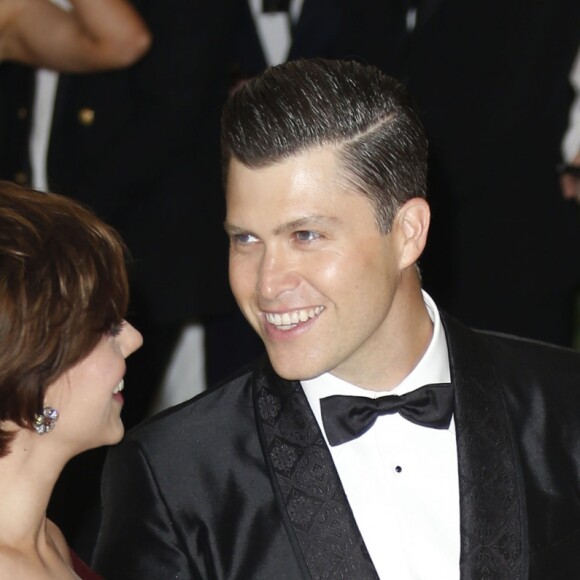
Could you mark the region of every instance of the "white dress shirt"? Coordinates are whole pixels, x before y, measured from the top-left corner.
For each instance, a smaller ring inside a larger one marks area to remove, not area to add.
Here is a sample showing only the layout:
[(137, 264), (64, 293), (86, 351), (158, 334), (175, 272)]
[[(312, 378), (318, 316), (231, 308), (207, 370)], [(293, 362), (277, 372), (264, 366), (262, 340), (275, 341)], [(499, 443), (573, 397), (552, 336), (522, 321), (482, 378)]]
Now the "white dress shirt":
[[(29, 146), (30, 160), (32, 172), (32, 186), (36, 189), (43, 191), (48, 191), (47, 164), (47, 155), (53, 116), (54, 106), (58, 82), (58, 73), (52, 70), (38, 69), (35, 76), (35, 87), (32, 118), (32, 125)], [(71, 10), (72, 6), (68, 0), (49, 0), (54, 4), (67, 11)]]
[(30, 150), (30, 160), (32, 172), (32, 186), (36, 189), (43, 191), (48, 191), (47, 163), (47, 155), (51, 129), (58, 79), (58, 72), (43, 69), (38, 69), (35, 75), (35, 93), (33, 105), (32, 127), (29, 146)]
[(571, 162), (580, 152), (580, 46), (570, 73), (569, 80), (571, 85), (574, 90), (575, 96), (570, 112), (568, 127), (562, 143), (562, 149), (563, 159), (567, 162)]
[[(448, 430), (440, 430), (416, 425), (395, 414), (379, 417), (371, 429), (355, 440), (329, 448), (358, 526), (380, 578), (403, 580), (459, 580), (460, 531), (457, 450), (453, 418)], [(325, 437), (319, 399), (336, 394), (375, 398), (389, 394), (402, 395), (430, 383), (450, 382), (450, 374), (447, 346), (437, 307), (427, 293), (422, 293), (434, 327), (433, 336), (426, 352), (412, 372), (393, 390), (381, 393), (362, 389), (328, 374), (302, 382), (304, 392)]]

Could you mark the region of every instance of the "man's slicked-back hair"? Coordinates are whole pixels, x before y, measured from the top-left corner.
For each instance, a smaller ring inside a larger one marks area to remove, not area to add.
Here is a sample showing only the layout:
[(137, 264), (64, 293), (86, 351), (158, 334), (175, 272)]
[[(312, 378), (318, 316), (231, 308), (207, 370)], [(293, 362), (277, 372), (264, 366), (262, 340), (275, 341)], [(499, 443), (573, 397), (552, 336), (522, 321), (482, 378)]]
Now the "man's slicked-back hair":
[(387, 233), (398, 210), (408, 199), (426, 196), (427, 140), (409, 94), (404, 86), (375, 67), (352, 61), (307, 59), (293, 61), (271, 68), (245, 84), (232, 95), (224, 109), (222, 120), (222, 151), (225, 179), (231, 157), (251, 168), (266, 167), (311, 149), (327, 146), (335, 147), (346, 183), (368, 197), (374, 208), (379, 229)]

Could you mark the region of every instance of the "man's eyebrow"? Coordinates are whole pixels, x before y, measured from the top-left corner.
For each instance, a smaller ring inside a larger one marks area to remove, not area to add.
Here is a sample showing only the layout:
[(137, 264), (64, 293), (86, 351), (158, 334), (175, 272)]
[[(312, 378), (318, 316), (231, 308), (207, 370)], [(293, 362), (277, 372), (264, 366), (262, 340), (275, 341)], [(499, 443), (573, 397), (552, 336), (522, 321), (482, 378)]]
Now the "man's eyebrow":
[(230, 224), (226, 221), (223, 225), (224, 229), (228, 235), (232, 236), (238, 234), (247, 233), (247, 230), (244, 230), (244, 229), (231, 224)]
[[(319, 225), (335, 225), (340, 222), (339, 218), (314, 214), (302, 217), (277, 226), (273, 231), (274, 235), (277, 235), (298, 229), (302, 229)], [(251, 233), (247, 229), (231, 224), (226, 221), (224, 224), (224, 229), (229, 236)]]
[(335, 217), (312, 214), (314, 215), (309, 215), (290, 221), (275, 228), (274, 233), (275, 235), (299, 229), (303, 229), (319, 225), (334, 225), (338, 224), (340, 220)]

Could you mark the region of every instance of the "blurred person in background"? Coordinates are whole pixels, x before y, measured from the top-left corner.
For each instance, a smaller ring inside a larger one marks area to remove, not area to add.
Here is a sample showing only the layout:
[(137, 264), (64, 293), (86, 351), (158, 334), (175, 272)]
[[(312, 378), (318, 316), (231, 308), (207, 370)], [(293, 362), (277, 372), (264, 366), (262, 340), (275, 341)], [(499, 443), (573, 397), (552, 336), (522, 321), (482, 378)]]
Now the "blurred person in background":
[(359, 25), (346, 30), (342, 40), (351, 52), (404, 82), (414, 95), (430, 141), (429, 193), (433, 217), (429, 245), (421, 263), (425, 287), (446, 310), (474, 327), (507, 332), (567, 346), (572, 345), (574, 296), (580, 283), (580, 230), (576, 208), (562, 198), (557, 167), (561, 160), (561, 141), (569, 122), (569, 110), (574, 96), (568, 79), (580, 42), (580, 3), (575, 0), (506, 1), (472, 0), (364, 0), (349, 4), (346, 22), (355, 21)]
[(126, 0), (70, 0), (70, 10), (64, 10), (48, 0), (0, 0), (0, 61), (12, 61), (34, 66), (69, 72), (82, 72), (128, 66), (142, 56), (150, 46), (150, 35), (143, 21)]
[(570, 83), (574, 90), (575, 94), (575, 98), (570, 111), (569, 121), (569, 125), (562, 143), (562, 157), (564, 162), (561, 166), (561, 186), (565, 199), (574, 199), (580, 204), (580, 50), (579, 48), (570, 76)]
[(298, 58), (318, 57), (337, 58), (344, 56), (340, 41), (345, 26), (343, 0), (242, 0), (243, 7), (235, 47), (235, 64), (239, 82), (246, 80), (260, 73), (268, 67)]

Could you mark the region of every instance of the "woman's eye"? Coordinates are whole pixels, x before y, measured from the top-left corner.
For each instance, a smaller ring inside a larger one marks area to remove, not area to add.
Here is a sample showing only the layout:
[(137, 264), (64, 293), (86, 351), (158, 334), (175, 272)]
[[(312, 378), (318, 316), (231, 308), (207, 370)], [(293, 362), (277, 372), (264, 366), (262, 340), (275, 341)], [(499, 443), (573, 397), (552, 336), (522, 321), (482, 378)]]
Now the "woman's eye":
[(109, 331), (109, 335), (113, 337), (119, 336), (122, 331), (124, 325), (124, 321), (121, 322), (116, 324), (112, 325)]
[(317, 233), (312, 231), (308, 231), (307, 230), (303, 231), (298, 231), (294, 234), (297, 240), (301, 242), (308, 242), (313, 241), (319, 238), (321, 236)]

